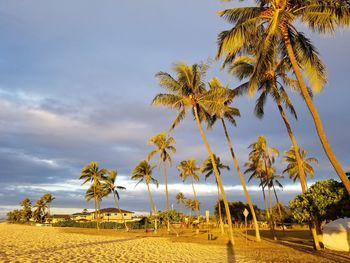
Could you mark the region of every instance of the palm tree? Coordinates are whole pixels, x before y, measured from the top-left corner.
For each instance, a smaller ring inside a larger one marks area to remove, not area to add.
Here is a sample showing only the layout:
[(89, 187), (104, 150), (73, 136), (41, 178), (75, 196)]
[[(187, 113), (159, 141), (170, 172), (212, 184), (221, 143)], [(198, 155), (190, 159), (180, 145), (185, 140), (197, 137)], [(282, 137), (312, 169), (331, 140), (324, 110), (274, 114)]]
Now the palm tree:
[[(249, 161), (246, 165), (247, 169), (244, 173), (252, 173), (248, 181), (255, 177), (259, 178), (262, 189), (264, 201), (266, 209), (268, 219), (269, 219), (272, 232), (275, 240), (277, 238), (274, 229), (274, 225), (272, 213), (272, 200), (270, 184), (266, 184), (263, 182), (269, 181), (273, 174), (275, 170), (272, 166), (274, 160), (274, 156), (278, 154), (278, 150), (272, 147), (267, 146), (266, 138), (261, 134), (255, 142), (249, 146), (252, 150), (249, 154)], [(268, 207), (264, 190), (266, 185), (267, 186), (270, 203), (270, 210)]]
[[(157, 213), (150, 189), (149, 184), (154, 183), (158, 188), (158, 181), (154, 178), (152, 176), (153, 170), (154, 170), (156, 166), (152, 166), (145, 160), (141, 160), (135, 167), (132, 172), (132, 176), (131, 179), (134, 180), (138, 181), (136, 185), (136, 187), (139, 183), (144, 182), (146, 184), (150, 201), (152, 209), (152, 213), (153, 213), (155, 217)], [(156, 222), (156, 218), (155, 221), (155, 232), (157, 229)]]
[(35, 207), (35, 209), (33, 213), (34, 220), (37, 222), (43, 223), (45, 217), (46, 216), (45, 211), (45, 210), (47, 207), (43, 199), (41, 198), (38, 200), (37, 200), (34, 207)]
[[(308, 1), (282, 0), (261, 0), (257, 1), (258, 6), (233, 8), (219, 12), (219, 14), (235, 26), (231, 30), (220, 32), (219, 39), (219, 49), (217, 55), (217, 59), (225, 55), (225, 63), (231, 62), (235, 56), (246, 50), (251, 43), (250, 39), (252, 35), (262, 35), (261, 41), (256, 44), (260, 47), (257, 56), (259, 63), (255, 68), (256, 76), (265, 68), (264, 64), (271, 54), (271, 46), (279, 46), (279, 52), (281, 52), (283, 57), (288, 56), (294, 73), (297, 79), (301, 94), (311, 114), (320, 141), (327, 156), (350, 195), (350, 181), (347, 177), (341, 165), (337, 159), (329, 143), (320, 117), (307, 88), (302, 73), (306, 76), (315, 92), (321, 91), (326, 82), (326, 77), (325, 68), (318, 56), (318, 52), (307, 37), (294, 26), (298, 21), (301, 21), (312, 30), (321, 33), (331, 33), (335, 32), (337, 26), (348, 26), (350, 23), (350, 11), (348, 1), (336, 1), (330, 0), (318, 1), (314, 0)], [(252, 94), (256, 88), (255, 81), (251, 81), (250, 92)]]
[(181, 192), (179, 192), (176, 196), (176, 200), (177, 204), (181, 204), (184, 205), (186, 200), (186, 199), (183, 193)]
[(164, 72), (159, 72), (156, 76), (158, 77), (160, 86), (166, 89), (170, 93), (157, 94), (153, 100), (152, 104), (158, 106), (165, 106), (178, 111), (178, 114), (171, 126), (171, 130), (180, 123), (186, 116), (187, 110), (192, 110), (196, 120), (197, 126), (209, 155), (213, 164), (214, 172), (217, 181), (222, 195), (228, 220), (229, 228), (229, 238), (232, 245), (234, 244), (232, 224), (231, 216), (225, 191), (217, 168), (215, 162), (214, 156), (209, 143), (204, 132), (201, 121), (210, 119), (210, 115), (207, 110), (212, 107), (211, 102), (220, 98), (213, 98), (213, 94), (208, 93), (206, 89), (205, 84), (202, 79), (206, 72), (207, 66), (203, 64), (188, 65), (184, 63), (176, 63), (173, 68), (176, 74), (176, 79), (169, 74)]
[(21, 220), (28, 222), (32, 216), (32, 210), (31, 212), (32, 204), (29, 198), (24, 198), (20, 203), (20, 204), (22, 208), (20, 211), (21, 215)]
[(228, 88), (222, 86), (218, 78), (213, 78), (209, 83), (210, 88), (211, 92), (219, 94), (222, 99), (216, 101), (216, 105), (213, 117), (211, 120), (210, 126), (214, 125), (215, 121), (220, 118), (222, 124), (226, 139), (228, 143), (230, 151), (231, 156), (239, 178), (249, 207), (251, 212), (254, 224), (256, 236), (256, 240), (259, 242), (261, 241), (258, 223), (253, 205), (245, 183), (243, 175), (240, 169), (238, 161), (234, 152), (233, 145), (230, 137), (227, 130), (225, 119), (235, 126), (236, 124), (235, 117), (240, 116), (239, 109), (229, 106), (232, 102), (234, 93), (230, 92)]
[(101, 183), (97, 185), (96, 186), (92, 185), (88, 188), (85, 194), (85, 198), (88, 203), (91, 199), (95, 199), (93, 200), (96, 201), (97, 211), (97, 213), (95, 213), (95, 218), (96, 222), (100, 222), (98, 221), (101, 220), (100, 209), (100, 205), (102, 201), (102, 199), (108, 195), (110, 190), (109, 189), (106, 184)]
[(42, 196), (42, 200), (44, 201), (48, 209), (48, 217), (50, 217), (51, 213), (51, 211), (50, 210), (52, 201), (55, 199), (52, 195), (51, 193), (47, 193)]
[(118, 188), (120, 190), (125, 190), (126, 188), (122, 186), (115, 185), (115, 183), (117, 176), (117, 171), (115, 170), (110, 170), (108, 174), (108, 177), (104, 178), (103, 181), (106, 185), (108, 190), (108, 193), (113, 193), (113, 195), (116, 207), (119, 211), (120, 215), (121, 214), (125, 229), (127, 231), (129, 230), (126, 223), (124, 216), (120, 208), (119, 202), (120, 198), (120, 196), (118, 192)]
[(81, 172), (79, 180), (84, 180), (83, 185), (90, 181), (91, 183), (92, 188), (94, 196), (93, 195), (94, 201), (95, 217), (97, 229), (99, 229), (99, 225), (98, 206), (97, 208), (98, 202), (98, 198), (96, 188), (101, 184), (101, 180), (103, 180), (108, 172), (107, 169), (99, 169), (98, 164), (97, 162), (91, 162), (91, 163), (84, 167)]
[(192, 210), (193, 211), (197, 210), (197, 206), (199, 205), (197, 200), (197, 203), (195, 200), (191, 199), (186, 199), (185, 206), (185, 207), (189, 209), (190, 215), (190, 219), (192, 216), (191, 212), (192, 214)]
[[(279, 111), (281, 117), (285, 125), (293, 146), (294, 146), (297, 165), (300, 175), (300, 181), (303, 194), (306, 190), (306, 178), (302, 163), (301, 157), (298, 150), (299, 146), (294, 135), (288, 118), (284, 110), (283, 105), (290, 111), (293, 116), (297, 119), (297, 115), (292, 103), (282, 83), (286, 86), (292, 87), (295, 89), (299, 90), (297, 82), (288, 76), (288, 72), (291, 68), (288, 58), (286, 58), (279, 60), (271, 58), (265, 72), (259, 72), (258, 80), (253, 82), (257, 85), (260, 94), (255, 105), (255, 114), (258, 118), (262, 118), (264, 115), (264, 107), (266, 103), (266, 100), (269, 95), (273, 98)], [(256, 58), (249, 55), (242, 55), (235, 59), (230, 66), (230, 72), (235, 75), (241, 80), (256, 74), (254, 70), (257, 63)], [(248, 81), (234, 90), (235, 95), (242, 95), (249, 92), (250, 82)], [(271, 57), (276, 58), (277, 54)], [(311, 89), (308, 93), (312, 94)]]
[[(205, 176), (205, 180), (207, 180), (213, 173), (214, 172), (212, 163), (210, 157), (209, 157), (203, 162), (202, 166), (201, 171), (204, 175)], [(224, 234), (224, 225), (222, 219), (221, 209), (220, 194), (219, 187), (216, 181), (217, 186), (218, 196), (218, 204), (219, 214), (219, 218), (221, 233)], [(230, 170), (229, 166), (222, 164), (220, 158), (214, 154), (215, 161), (220, 175), (221, 175), (221, 170), (223, 169)]]
[[(159, 155), (159, 169), (160, 167), (160, 162), (162, 162), (164, 171), (165, 184), (166, 194), (166, 210), (168, 213), (169, 209), (169, 205), (168, 186), (167, 172), (166, 167), (166, 162), (170, 162), (169, 163), (170, 168), (172, 165), (172, 161), (169, 152), (176, 153), (176, 148), (171, 144), (175, 144), (176, 142), (174, 138), (170, 136), (167, 136), (165, 132), (161, 132), (150, 138), (149, 143), (153, 144), (156, 148), (157, 149), (152, 150), (148, 155), (147, 160), (150, 161), (152, 157), (158, 153)], [(168, 233), (170, 230), (170, 224), (169, 217), (167, 217), (167, 227)]]
[[(196, 160), (194, 159), (191, 159), (187, 160), (181, 161), (177, 168), (180, 172), (179, 177), (183, 180), (181, 181), (185, 182), (189, 176), (191, 183), (193, 191), (194, 196), (194, 200), (198, 205), (198, 200), (195, 189), (194, 184), (194, 182), (198, 182), (199, 181), (199, 177), (198, 173), (200, 170), (200, 169), (196, 164)], [(196, 209), (197, 216), (199, 216), (199, 208), (197, 205), (195, 211)]]
[[(282, 172), (284, 173), (288, 173), (290, 177), (294, 182), (300, 178), (300, 174), (297, 165), (295, 150), (292, 146), (289, 150), (285, 152), (285, 155), (283, 161), (288, 163), (287, 168)], [(306, 150), (302, 150), (301, 153), (299, 148), (298, 150), (302, 160), (302, 165), (306, 175), (312, 178), (314, 177), (314, 170), (311, 163), (318, 164), (318, 160), (316, 158), (312, 157), (307, 158), (307, 154)], [(307, 190), (307, 183), (305, 179), (306, 188)]]

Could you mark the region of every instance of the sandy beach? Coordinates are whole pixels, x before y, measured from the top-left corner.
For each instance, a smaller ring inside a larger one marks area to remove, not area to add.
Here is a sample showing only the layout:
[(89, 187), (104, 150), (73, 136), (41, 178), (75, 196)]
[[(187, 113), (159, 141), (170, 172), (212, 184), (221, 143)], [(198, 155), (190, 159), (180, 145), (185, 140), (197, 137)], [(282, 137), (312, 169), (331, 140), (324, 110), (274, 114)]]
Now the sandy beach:
[(101, 236), (78, 234), (65, 233), (56, 228), (48, 227), (36, 227), (6, 224), (0, 224), (1, 239), (0, 240), (0, 262), (227, 262), (227, 252), (225, 246), (209, 246), (197, 244), (185, 243), (174, 243), (165, 238), (143, 238), (121, 237)]
[(77, 229), (71, 228), (40, 227), (2, 223), (0, 223), (0, 262), (155, 262), (249, 262), (346, 262), (350, 262), (349, 253), (315, 252), (304, 249), (294, 248), (265, 240), (260, 243), (250, 241), (246, 244), (244, 239), (238, 235), (235, 236), (236, 244), (233, 251), (231, 247), (226, 244), (227, 239), (220, 237), (213, 244), (205, 240), (205, 234), (197, 236), (165, 237), (157, 237), (152, 234), (148, 236), (141, 232), (134, 232), (125, 233), (112, 230)]

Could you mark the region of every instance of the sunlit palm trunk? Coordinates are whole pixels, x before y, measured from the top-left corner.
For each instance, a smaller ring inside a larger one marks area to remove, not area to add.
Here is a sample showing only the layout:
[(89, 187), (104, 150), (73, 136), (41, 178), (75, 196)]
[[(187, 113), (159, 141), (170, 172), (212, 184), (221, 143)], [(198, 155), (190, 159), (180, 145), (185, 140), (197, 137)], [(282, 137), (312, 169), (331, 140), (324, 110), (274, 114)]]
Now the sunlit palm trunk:
[(99, 224), (97, 212), (97, 197), (96, 192), (96, 188), (94, 185), (94, 202), (95, 216), (96, 226), (99, 231)]
[(299, 146), (295, 138), (293, 133), (288, 119), (286, 115), (280, 102), (278, 102), (277, 105), (281, 116), (284, 122), (293, 146), (296, 158), (298, 168), (299, 172), (299, 177), (303, 193), (306, 191), (306, 177), (301, 158), (299, 148)]
[(241, 184), (243, 188), (244, 194), (251, 212), (255, 229), (256, 239), (259, 243), (261, 241), (258, 223), (253, 205), (245, 183), (244, 178), (240, 170), (240, 168), (238, 162), (234, 153), (233, 146), (231, 139), (228, 133), (224, 119), (221, 119), (226, 138), (230, 148), (230, 152), (235, 166), (237, 171), (238, 176), (240, 180)]
[(153, 200), (149, 186), (148, 182), (147, 184), (146, 182), (147, 187), (150, 200), (153, 212), (155, 219), (155, 233), (157, 230), (157, 217), (156, 219), (157, 214), (154, 202), (153, 201)]
[(272, 229), (273, 236), (274, 240), (277, 240), (277, 238), (275, 230), (275, 225), (273, 215), (273, 210), (272, 212), (273, 207), (272, 198), (271, 192), (271, 188), (268, 184), (268, 191), (270, 206), (270, 217)]
[(193, 176), (191, 174), (190, 179), (191, 177), (191, 182), (194, 195), (195, 205), (196, 213), (199, 220), (199, 213), (200, 215), (199, 210), (199, 206), (197, 197), (196, 192), (194, 186)]
[(233, 231), (232, 221), (230, 212), (226, 195), (220, 176), (217, 167), (213, 153), (205, 135), (205, 134), (201, 125), (196, 106), (193, 107), (193, 108), (195, 115), (196, 122), (206, 148), (211, 159), (212, 164), (214, 171), (215, 176), (221, 192), (223, 199), (225, 207), (226, 214), (228, 222), (229, 230), (229, 238), (232, 245), (234, 244)]
[[(293, 133), (288, 119), (283, 109), (282, 105), (278, 102), (278, 109), (287, 129), (288, 133), (293, 145), (297, 162), (299, 173), (299, 178), (302, 190), (302, 193), (305, 193), (307, 190), (307, 182), (306, 177), (301, 158), (299, 148), (299, 146), (295, 138)], [(314, 242), (316, 250), (320, 249), (319, 244), (319, 239), (317, 236), (315, 226), (318, 224), (310, 222), (309, 225), (310, 231), (313, 237)]]
[(224, 227), (222, 219), (221, 205), (220, 198), (220, 192), (218, 184), (217, 183), (218, 199), (218, 205), (219, 215), (220, 229), (222, 234), (224, 234)]
[(285, 234), (285, 229), (284, 225), (282, 212), (280, 207), (280, 203), (278, 198), (276, 190), (274, 186), (274, 184), (272, 184), (273, 189), (276, 200), (278, 210), (280, 219), (282, 226), (283, 234)]
[(291, 44), (287, 28), (286, 26), (282, 26), (282, 30), (283, 38), (287, 51), (289, 57), (296, 77), (297, 78), (302, 95), (311, 114), (320, 140), (324, 150), (327, 156), (335, 170), (338, 175), (342, 181), (350, 196), (350, 181), (347, 177), (341, 165), (337, 159), (329, 143), (328, 142), (327, 137), (324, 131), (321, 119), (316, 108), (313, 103), (303, 78), (297, 61), (295, 55), (293, 48)]
[(170, 232), (170, 228), (169, 211), (169, 204), (168, 187), (168, 181), (166, 167), (166, 163), (167, 162), (163, 161), (164, 173), (165, 182), (166, 196), (166, 203), (167, 219), (167, 231)]
[(120, 207), (119, 202), (113, 189), (112, 188), (115, 203), (116, 207), (119, 211), (122, 217), (123, 222), (125, 227), (126, 232), (127, 231), (129, 230), (126, 223), (123, 213), (121, 211)]

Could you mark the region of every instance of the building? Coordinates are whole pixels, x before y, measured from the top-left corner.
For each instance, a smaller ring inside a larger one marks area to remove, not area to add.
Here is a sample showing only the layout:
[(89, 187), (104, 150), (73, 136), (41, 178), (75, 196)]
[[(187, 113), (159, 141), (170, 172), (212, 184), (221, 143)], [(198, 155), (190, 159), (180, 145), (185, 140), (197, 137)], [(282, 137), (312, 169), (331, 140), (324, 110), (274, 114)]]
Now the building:
[(71, 215), (63, 214), (54, 214), (56, 215), (52, 215), (46, 219), (46, 222), (54, 224), (55, 223), (71, 220)]
[[(103, 208), (105, 209), (100, 209), (100, 217), (102, 222), (123, 222), (123, 217), (126, 222), (128, 222), (132, 221), (132, 217), (134, 213), (134, 212), (129, 211), (121, 209), (120, 210), (115, 208)], [(92, 213), (93, 215), (94, 217), (94, 213)]]
[(94, 217), (93, 218), (93, 213), (87, 212), (87, 210), (84, 210), (84, 211), (80, 213), (76, 213), (72, 214), (71, 219), (75, 221), (80, 222), (92, 221)]
[[(122, 223), (123, 221), (123, 216), (125, 221), (129, 222), (133, 220), (133, 216), (134, 212), (129, 211), (121, 209), (120, 210), (115, 208), (104, 208), (99, 210), (101, 222), (117, 222)], [(76, 213), (71, 216), (71, 219), (78, 222), (94, 221), (95, 219), (95, 211), (89, 212), (85, 209), (84, 211), (80, 213)]]

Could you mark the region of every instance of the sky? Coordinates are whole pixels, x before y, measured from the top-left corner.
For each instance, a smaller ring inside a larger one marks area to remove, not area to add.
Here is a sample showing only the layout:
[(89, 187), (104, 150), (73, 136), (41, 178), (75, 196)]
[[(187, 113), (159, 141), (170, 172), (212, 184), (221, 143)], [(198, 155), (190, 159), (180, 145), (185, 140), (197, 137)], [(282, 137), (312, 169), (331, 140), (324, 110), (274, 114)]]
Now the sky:
[[(119, 1), (65, 0), (58, 1), (36, 0), (29, 1), (13, 0), (0, 3), (0, 217), (17, 206), (23, 198), (28, 197), (34, 202), (44, 193), (50, 192), (56, 197), (52, 205), (54, 213), (69, 213), (93, 208), (93, 203), (84, 201), (85, 188), (78, 179), (82, 168), (92, 161), (98, 161), (100, 168), (117, 169), (118, 175), (117, 184), (127, 187), (120, 193), (122, 209), (141, 212), (150, 210), (146, 187), (129, 180), (132, 168), (154, 148), (146, 142), (152, 135), (168, 129), (176, 113), (171, 110), (151, 107), (152, 98), (161, 91), (154, 76), (159, 71), (172, 72), (172, 64), (178, 61), (190, 63), (210, 62), (207, 80), (215, 76), (232, 87), (239, 86), (239, 81), (220, 69), (220, 62), (213, 60), (217, 50), (217, 34), (231, 26), (217, 15), (216, 11), (248, 3), (222, 3), (218, 0), (180, 0), (176, 1), (160, 0)], [(318, 49), (328, 69), (328, 83), (324, 90), (314, 97), (314, 102), (320, 113), (330, 144), (345, 170), (350, 170), (350, 133), (348, 71), (350, 31), (343, 29), (333, 36), (320, 36), (309, 32), (301, 24), (297, 27), (306, 32)], [(260, 134), (264, 134), (270, 145), (280, 150), (280, 157), (275, 161), (280, 174), (286, 165), (282, 161), (283, 153), (291, 144), (276, 107), (270, 99), (267, 103), (265, 117), (261, 121), (253, 115), (255, 98), (237, 98), (233, 104), (241, 110), (241, 118), (237, 119), (237, 127), (230, 127), (229, 131), (242, 169), (249, 152), (247, 148)], [(178, 178), (177, 164), (184, 159), (195, 158), (200, 165), (207, 155), (193, 118), (189, 116), (172, 134), (176, 141), (177, 153), (173, 155), (173, 167), (169, 169), (170, 204), (180, 211), (184, 209), (175, 203), (175, 196), (180, 190), (190, 199), (193, 194), (189, 182), (184, 183)], [(290, 93), (299, 117), (298, 121), (291, 120), (294, 132), (301, 147), (320, 161), (315, 167), (315, 178), (308, 182), (337, 177), (321, 147), (306, 105), (297, 94)], [(242, 189), (232, 163), (222, 129), (218, 126), (206, 133), (214, 151), (231, 168), (231, 172), (223, 172), (222, 177), (230, 201), (245, 201)], [(203, 211), (207, 209), (213, 210), (217, 195), (214, 177), (206, 181), (202, 177), (196, 187)], [(300, 192), (299, 183), (293, 183), (285, 174), (283, 190), (277, 190), (284, 205)], [(157, 209), (165, 209), (165, 191), (162, 172), (155, 169), (155, 176), (160, 182), (159, 188), (151, 187)], [(254, 203), (262, 207), (261, 192), (253, 180), (248, 188)], [(112, 196), (102, 202), (102, 207), (113, 207)]]

